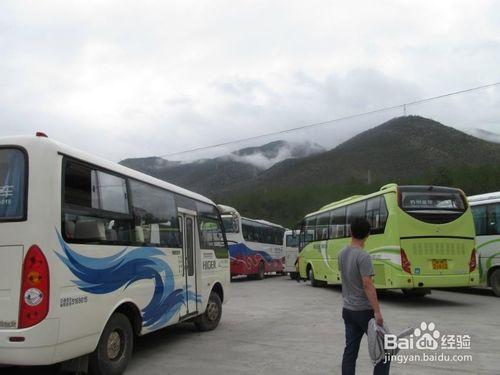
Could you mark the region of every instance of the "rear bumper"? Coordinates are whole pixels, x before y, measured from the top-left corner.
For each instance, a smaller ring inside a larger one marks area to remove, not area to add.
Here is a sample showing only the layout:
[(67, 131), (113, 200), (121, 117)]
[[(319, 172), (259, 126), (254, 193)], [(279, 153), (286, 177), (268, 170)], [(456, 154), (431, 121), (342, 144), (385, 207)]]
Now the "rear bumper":
[(452, 287), (462, 287), (477, 286), (480, 282), (478, 274), (472, 273), (473, 274), (455, 275), (422, 276), (420, 275), (400, 275), (395, 281), (394, 288), (429, 288)]
[[(47, 319), (33, 327), (25, 329), (9, 330), (0, 330), (0, 364), (9, 365), (49, 365), (54, 363), (54, 356), (57, 345), (59, 330), (59, 319)], [(24, 342), (10, 342), (10, 337), (24, 337)]]

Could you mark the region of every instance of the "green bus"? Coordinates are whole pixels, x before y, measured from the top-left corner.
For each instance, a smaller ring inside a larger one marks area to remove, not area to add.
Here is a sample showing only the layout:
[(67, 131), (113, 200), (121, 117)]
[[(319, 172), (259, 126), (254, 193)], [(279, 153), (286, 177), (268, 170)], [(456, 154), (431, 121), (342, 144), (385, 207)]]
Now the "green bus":
[[(399, 288), (406, 292), (421, 295), (429, 293), (432, 287), (456, 287), (479, 285), (479, 275), (474, 237), (475, 236), (473, 218), (465, 195), (460, 189), (432, 186), (399, 186), (395, 184), (384, 185), (378, 192), (363, 196), (357, 195), (326, 205), (316, 212), (306, 215), (300, 224), (299, 266), (301, 278), (310, 280), (313, 286), (342, 284), (338, 265), (338, 254), (350, 241), (350, 222), (355, 217), (365, 217), (371, 224), (371, 234), (366, 243), (365, 249), (372, 257), (375, 271), (374, 284), (379, 289)], [(312, 238), (304, 234), (313, 233)]]

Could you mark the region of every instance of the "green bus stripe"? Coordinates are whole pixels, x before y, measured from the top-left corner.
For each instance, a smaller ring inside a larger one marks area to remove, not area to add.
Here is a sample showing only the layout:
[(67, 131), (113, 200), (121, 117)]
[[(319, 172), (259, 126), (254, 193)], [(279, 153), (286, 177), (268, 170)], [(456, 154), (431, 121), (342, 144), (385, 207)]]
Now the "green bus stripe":
[(500, 256), (500, 252), (496, 252), (498, 253), (495, 253), (488, 258), (486, 262), (487, 269), (490, 269), (492, 265), (493, 261), (495, 257)]
[(385, 264), (383, 265), (386, 265), (400, 272), (402, 271), (402, 270), (401, 266), (398, 266), (391, 262), (387, 260), (381, 260), (377, 259), (373, 261), (376, 262), (380, 262)]
[(382, 252), (387, 253), (400, 254), (400, 249), (395, 249), (391, 247), (387, 247), (389, 248), (380, 248), (372, 250), (368, 250), (368, 251), (369, 254), (384, 253)]
[(478, 250), (483, 247), (490, 244), (497, 242), (500, 242), (500, 238), (493, 240), (480, 244), (482, 245), (477, 246), (477, 250)]

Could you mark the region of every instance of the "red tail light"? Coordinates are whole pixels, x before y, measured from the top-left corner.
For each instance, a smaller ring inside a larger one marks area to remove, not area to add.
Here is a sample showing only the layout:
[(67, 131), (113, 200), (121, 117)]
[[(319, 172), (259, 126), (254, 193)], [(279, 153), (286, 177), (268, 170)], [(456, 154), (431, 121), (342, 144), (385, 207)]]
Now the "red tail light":
[(42, 251), (36, 244), (30, 247), (24, 260), (22, 274), (20, 299), (19, 318), (19, 328), (27, 328), (35, 325), (43, 320), (47, 316), (49, 307), (49, 269), (47, 261)]
[(477, 265), (477, 258), (476, 249), (473, 249), (472, 251), (470, 260), (469, 265), (469, 272), (472, 272), (476, 269)]
[(410, 274), (411, 274), (411, 264), (407, 257), (407, 256), (404, 250), (402, 248), (400, 252), (401, 256), (401, 264), (404, 271)]

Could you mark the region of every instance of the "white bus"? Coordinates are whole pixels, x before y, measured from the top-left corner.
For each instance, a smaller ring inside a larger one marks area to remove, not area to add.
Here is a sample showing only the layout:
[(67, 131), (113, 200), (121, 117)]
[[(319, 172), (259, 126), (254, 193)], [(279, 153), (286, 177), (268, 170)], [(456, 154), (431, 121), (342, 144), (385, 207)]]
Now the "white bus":
[(231, 276), (245, 275), (253, 277), (260, 280), (264, 278), (265, 273), (274, 272), (283, 274), (285, 272), (284, 268), (283, 235), (285, 230), (282, 226), (263, 220), (258, 220), (241, 217), (237, 210), (231, 207), (223, 205), (218, 205), (222, 218), (229, 247)]
[(290, 230), (286, 230), (284, 234), (283, 243), (285, 259), (285, 272), (289, 273), (291, 278), (295, 279), (297, 275), (296, 265), (296, 261), (298, 256), (299, 235), (298, 235), (297, 231)]
[(491, 287), (495, 294), (500, 297), (500, 192), (491, 193), (473, 196), (468, 197), (474, 219), (476, 234), (476, 248), (479, 258), (479, 267), (482, 284), (485, 286)]
[[(286, 230), (284, 234), (283, 243), (284, 252), (285, 258), (285, 272), (289, 273), (291, 279), (296, 279), (298, 276), (296, 265), (296, 261), (299, 254), (299, 250), (300, 230)], [(309, 231), (307, 235), (306, 241), (309, 242), (313, 239), (313, 231)]]
[(218, 325), (230, 280), (227, 244), (223, 232), (221, 219), (215, 204), (205, 197), (119, 165), (78, 151), (37, 134), (37, 137), (9, 137), (0, 139), (0, 365), (46, 365), (79, 358), (65, 363), (87, 363), (91, 374), (120, 374), (125, 370), (132, 352), (134, 336), (142, 335), (181, 321), (193, 321), (199, 330), (212, 330)]

